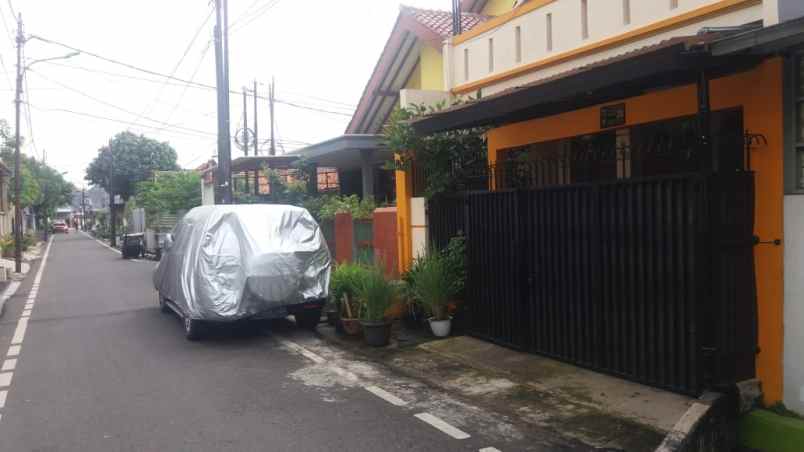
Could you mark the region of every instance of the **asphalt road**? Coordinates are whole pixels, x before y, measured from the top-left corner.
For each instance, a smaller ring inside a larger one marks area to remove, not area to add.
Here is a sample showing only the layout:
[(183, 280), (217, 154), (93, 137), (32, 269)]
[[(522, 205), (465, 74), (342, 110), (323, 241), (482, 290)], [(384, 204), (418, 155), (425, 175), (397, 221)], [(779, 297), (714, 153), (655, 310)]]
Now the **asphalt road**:
[[(10, 299), (0, 323), (0, 416), (0, 451), (104, 451), (398, 451), (507, 450), (555, 450), (503, 424), (494, 425), (493, 415), (430, 392), (338, 353), (340, 368), (304, 348), (320, 341), (312, 333), (280, 333), (269, 328), (242, 330), (225, 329), (200, 342), (187, 342), (176, 316), (159, 312), (150, 278), (154, 263), (121, 260), (120, 256), (79, 232), (54, 237), (34, 300), (30, 295), (43, 261), (35, 265), (15, 296)], [(460, 440), (414, 416), (431, 413), (470, 436)], [(379, 383), (412, 403), (399, 407), (365, 388)], [(35, 301), (23, 335), (20, 331), (26, 302)], [(21, 341), (19, 352), (11, 345)]]

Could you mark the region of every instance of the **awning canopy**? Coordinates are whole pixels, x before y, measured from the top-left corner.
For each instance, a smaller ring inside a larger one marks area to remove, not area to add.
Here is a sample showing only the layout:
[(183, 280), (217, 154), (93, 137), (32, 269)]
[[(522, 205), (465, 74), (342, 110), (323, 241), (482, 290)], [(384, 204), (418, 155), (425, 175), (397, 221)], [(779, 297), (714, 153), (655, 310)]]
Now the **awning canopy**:
[(768, 55), (786, 51), (792, 48), (804, 45), (804, 17), (767, 27), (756, 29), (733, 35), (715, 41), (709, 46), (712, 56), (719, 56), (739, 54)]
[(761, 56), (725, 54), (721, 56), (713, 56), (708, 49), (708, 44), (725, 35), (718, 33), (675, 38), (518, 87), (512, 88), (476, 101), (456, 106), (413, 122), (413, 129), (422, 136), (443, 131), (483, 126), (497, 126), (561, 113), (643, 94), (649, 91), (694, 83), (703, 70), (710, 78), (747, 69), (761, 62)]
[(393, 154), (384, 146), (381, 135), (347, 134), (300, 149), (288, 155), (302, 158), (321, 167), (332, 167), (344, 170), (361, 168), (362, 159), (361, 152), (369, 150), (372, 163), (380, 163), (393, 158)]
[(239, 173), (247, 171), (257, 171), (265, 168), (282, 169), (287, 169), (291, 167), (293, 163), (299, 159), (299, 156), (287, 155), (280, 155), (278, 156), (250, 156), (237, 158), (231, 162), (231, 169), (233, 173)]

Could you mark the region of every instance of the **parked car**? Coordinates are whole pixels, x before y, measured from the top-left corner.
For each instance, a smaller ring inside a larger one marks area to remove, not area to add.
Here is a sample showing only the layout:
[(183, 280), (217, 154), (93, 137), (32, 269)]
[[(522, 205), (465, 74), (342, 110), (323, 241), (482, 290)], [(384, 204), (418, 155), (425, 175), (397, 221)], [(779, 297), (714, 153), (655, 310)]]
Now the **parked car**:
[(63, 221), (59, 220), (52, 222), (52, 232), (55, 233), (69, 233), (69, 228), (67, 224)]
[(241, 320), (279, 318), (292, 314), (300, 327), (315, 328), (328, 295), (331, 261), (330, 253), (320, 227), (306, 209), (282, 205), (218, 205), (198, 207), (187, 213), (165, 239), (165, 250), (154, 272), (154, 283), (163, 312), (173, 311), (182, 318), (187, 339), (198, 339), (206, 322), (233, 322)]

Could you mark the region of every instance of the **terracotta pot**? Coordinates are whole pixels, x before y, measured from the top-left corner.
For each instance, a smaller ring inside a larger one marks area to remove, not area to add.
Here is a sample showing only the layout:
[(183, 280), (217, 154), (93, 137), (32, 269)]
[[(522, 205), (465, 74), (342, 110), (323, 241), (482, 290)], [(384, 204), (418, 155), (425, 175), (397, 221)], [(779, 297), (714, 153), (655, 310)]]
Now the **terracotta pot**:
[(361, 324), (359, 319), (347, 318), (341, 318), (341, 323), (343, 328), (347, 335), (355, 336), (360, 334), (362, 330)]

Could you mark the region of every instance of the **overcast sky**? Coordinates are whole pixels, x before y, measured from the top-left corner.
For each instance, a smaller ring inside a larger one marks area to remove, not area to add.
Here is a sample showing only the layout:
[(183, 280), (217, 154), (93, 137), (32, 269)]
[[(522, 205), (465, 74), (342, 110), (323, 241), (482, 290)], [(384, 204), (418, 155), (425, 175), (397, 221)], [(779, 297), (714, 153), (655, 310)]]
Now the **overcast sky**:
[[(277, 107), (277, 137), (286, 151), (342, 134), (399, 13), (398, 0), (230, 0), (230, 88), (237, 90), (257, 80), (264, 95), (272, 75), (277, 83), (277, 100), (331, 112), (325, 113), (278, 103)], [(22, 152), (41, 158), (46, 151), (48, 164), (67, 173), (69, 180), (82, 187), (85, 167), (113, 134), (127, 129), (171, 144), (178, 152), (181, 167), (196, 168), (216, 152), (215, 92), (147, 74), (83, 54), (66, 60), (34, 64), (28, 73), (25, 100), (29, 102), (33, 141), (26, 113), (23, 109), (22, 132), (27, 142)], [(23, 15), (25, 32), (146, 69), (206, 84), (214, 85), (214, 51), (211, 44), (213, 22), (209, 0), (0, 0), (3, 22), (0, 31), (0, 53), (5, 74), (0, 74), (0, 116), (13, 125), (13, 83), (15, 59), (12, 36), (16, 31), (10, 8)], [(26, 43), (26, 61), (65, 55), (70, 50), (35, 39)], [(232, 133), (242, 124), (242, 95), (231, 97)], [(269, 127), (267, 101), (259, 102), (259, 139), (267, 139)], [(452, 3), (446, 0), (404, 0), (407, 5), (447, 10)], [(253, 121), (250, 100), (249, 121)]]

